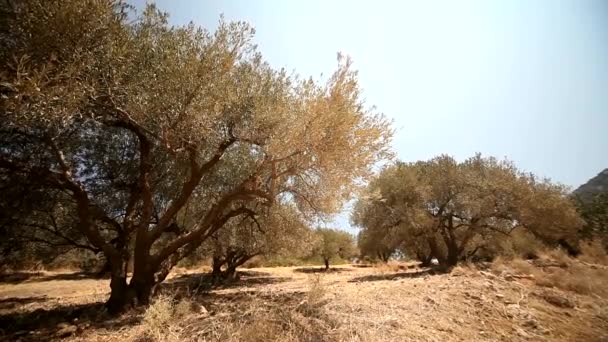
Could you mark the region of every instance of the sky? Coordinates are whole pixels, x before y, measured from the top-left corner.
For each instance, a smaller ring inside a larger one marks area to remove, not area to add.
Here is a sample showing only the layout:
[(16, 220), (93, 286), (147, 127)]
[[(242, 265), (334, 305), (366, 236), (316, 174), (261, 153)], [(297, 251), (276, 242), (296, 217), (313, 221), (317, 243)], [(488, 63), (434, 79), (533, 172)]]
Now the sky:
[[(401, 161), (425, 160), (446, 152), (461, 161), (477, 153), (512, 160), (519, 168), (575, 188), (608, 167), (608, 0), (511, 0), (445, 1), (425, 0), (413, 1), (293, 0), (289, 1), (269, 0), (157, 0), (157, 6), (170, 14), (170, 23), (177, 25), (192, 22), (211, 30), (216, 27), (221, 13), (228, 20), (245, 20), (256, 28), (256, 41), (260, 51), (271, 65), (319, 79), (335, 71), (337, 51), (351, 56), (358, 71), (365, 102), (394, 121), (395, 135), (392, 147)], [(348, 229), (348, 213), (344, 212), (335, 223)], [(140, 10), (148, 0), (131, 1)]]

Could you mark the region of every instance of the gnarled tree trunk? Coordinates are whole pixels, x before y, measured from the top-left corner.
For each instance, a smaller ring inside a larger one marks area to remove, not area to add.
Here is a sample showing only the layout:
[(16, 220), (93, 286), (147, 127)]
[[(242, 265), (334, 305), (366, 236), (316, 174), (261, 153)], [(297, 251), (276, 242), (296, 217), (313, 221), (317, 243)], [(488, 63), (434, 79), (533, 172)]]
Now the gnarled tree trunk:
[(211, 275), (213, 279), (217, 279), (221, 278), (222, 274), (221, 267), (222, 267), (224, 263), (222, 259), (220, 257), (214, 256), (212, 260), (212, 271)]
[(120, 258), (116, 258), (112, 259), (108, 259), (108, 263), (111, 270), (111, 279), (110, 283), (111, 293), (109, 298), (106, 303), (106, 307), (109, 313), (114, 314), (121, 312), (132, 302), (132, 297), (130, 293), (128, 284), (127, 284), (125, 268)]

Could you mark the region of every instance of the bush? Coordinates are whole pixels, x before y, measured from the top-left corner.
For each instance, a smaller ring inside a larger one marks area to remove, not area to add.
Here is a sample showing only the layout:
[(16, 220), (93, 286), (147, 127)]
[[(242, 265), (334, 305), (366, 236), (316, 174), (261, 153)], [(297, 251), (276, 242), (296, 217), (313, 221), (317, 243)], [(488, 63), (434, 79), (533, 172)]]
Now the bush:
[(183, 340), (180, 331), (179, 324), (180, 320), (192, 313), (192, 303), (189, 299), (183, 298), (178, 301), (172, 296), (164, 294), (156, 298), (152, 304), (147, 309), (143, 316), (142, 325), (144, 329), (144, 336), (155, 341), (163, 341), (170, 342)]
[(256, 256), (251, 259), (245, 262), (242, 266), (244, 268), (258, 268), (263, 267), (263, 258), (260, 256)]
[(606, 265), (608, 265), (608, 254), (601, 240), (595, 239), (596, 240), (582, 242), (580, 246), (581, 254), (578, 259), (584, 262)]
[(571, 265), (573, 260), (562, 248), (556, 248), (543, 252), (541, 255), (541, 262), (546, 261), (556, 263), (561, 267), (567, 267)]
[(390, 261), (386, 263), (381, 262), (379, 263), (375, 263), (374, 266), (376, 270), (377, 271), (382, 274), (388, 273), (392, 273), (401, 271), (404, 267), (401, 263), (393, 261)]
[(533, 259), (537, 258), (541, 252), (548, 247), (528, 231), (520, 230), (512, 233), (512, 234), (509, 240), (513, 253), (513, 255), (521, 257), (525, 259)]

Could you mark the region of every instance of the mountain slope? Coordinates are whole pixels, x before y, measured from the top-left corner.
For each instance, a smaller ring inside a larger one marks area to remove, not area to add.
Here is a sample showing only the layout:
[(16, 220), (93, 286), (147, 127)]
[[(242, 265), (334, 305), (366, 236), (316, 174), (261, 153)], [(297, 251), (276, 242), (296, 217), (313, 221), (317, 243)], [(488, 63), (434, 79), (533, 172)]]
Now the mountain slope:
[(604, 192), (608, 192), (608, 167), (602, 171), (596, 176), (592, 178), (587, 182), (576, 189), (573, 193), (575, 195), (583, 201), (587, 201), (591, 199), (596, 194)]

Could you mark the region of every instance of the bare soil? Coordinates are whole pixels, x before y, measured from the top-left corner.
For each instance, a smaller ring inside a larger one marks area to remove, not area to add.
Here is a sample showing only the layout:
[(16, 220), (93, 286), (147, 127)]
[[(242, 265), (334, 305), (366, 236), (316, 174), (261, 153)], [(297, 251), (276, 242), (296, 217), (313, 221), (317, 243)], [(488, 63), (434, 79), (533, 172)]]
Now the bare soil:
[[(408, 264), (389, 267), (357, 267), (353, 265), (335, 266), (328, 273), (317, 267), (282, 267), (241, 270), (239, 281), (216, 287), (209, 282), (204, 269), (188, 270), (176, 269), (163, 286), (162, 292), (192, 299), (203, 308), (205, 315), (198, 313), (189, 321), (202, 323), (214, 317), (233, 313), (246, 302), (274, 303), (285, 308), (296, 308), (307, 300), (311, 282), (316, 279), (322, 289), (324, 317), (330, 320), (328, 340), (363, 341), (608, 341), (608, 300), (597, 296), (577, 294), (553, 288), (541, 287), (525, 277), (505, 277), (475, 268), (459, 267), (449, 273), (442, 273)], [(108, 296), (109, 280), (89, 278), (87, 274), (59, 272), (39, 272), (35, 273), (17, 273), (0, 277), (0, 340), (44, 341), (61, 339), (110, 341), (133, 339), (141, 328), (144, 309), (134, 310), (119, 317), (109, 317), (102, 306)], [(213, 340), (208, 333), (198, 340)], [(190, 330), (198, 325), (190, 323)]]

